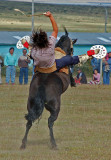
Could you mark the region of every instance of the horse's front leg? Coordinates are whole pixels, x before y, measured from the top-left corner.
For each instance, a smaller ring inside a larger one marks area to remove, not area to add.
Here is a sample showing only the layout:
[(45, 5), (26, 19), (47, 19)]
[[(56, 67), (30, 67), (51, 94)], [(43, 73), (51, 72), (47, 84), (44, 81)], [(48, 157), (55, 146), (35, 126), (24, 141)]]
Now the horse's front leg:
[(32, 121), (28, 121), (26, 125), (26, 130), (25, 135), (22, 141), (22, 145), (21, 145), (20, 149), (25, 149), (26, 147), (27, 139), (28, 133), (32, 125)]
[(75, 79), (73, 78), (71, 70), (71, 66), (69, 69), (70, 81), (71, 88), (72, 87), (76, 87)]

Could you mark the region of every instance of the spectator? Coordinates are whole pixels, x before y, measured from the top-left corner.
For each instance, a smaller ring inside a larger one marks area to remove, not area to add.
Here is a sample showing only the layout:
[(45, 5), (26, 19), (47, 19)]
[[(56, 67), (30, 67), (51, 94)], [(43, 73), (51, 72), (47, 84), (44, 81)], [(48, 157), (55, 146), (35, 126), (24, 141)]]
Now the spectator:
[(97, 69), (99, 74), (100, 72), (100, 59), (98, 59), (94, 57), (91, 61), (91, 64), (93, 68), (93, 72), (94, 74), (94, 70)]
[[(103, 58), (103, 84), (108, 85), (110, 84), (110, 78), (111, 64), (111, 51), (110, 53), (109, 51), (108, 56), (106, 60), (106, 56), (104, 60)], [(109, 67), (106, 71), (106, 66), (110, 66)]]
[(4, 64), (3, 59), (0, 55), (0, 84), (2, 84), (2, 80), (1, 71), (1, 66), (2, 68)]
[(6, 84), (9, 84), (10, 78), (11, 75), (11, 83), (14, 84), (15, 84), (15, 76), (16, 70), (15, 66), (17, 66), (17, 58), (14, 52), (14, 48), (12, 46), (9, 50), (9, 52), (5, 57), (4, 63), (7, 68), (6, 69)]
[(99, 74), (97, 69), (95, 69), (94, 72), (93, 76), (93, 80), (92, 80), (89, 82), (87, 83), (92, 84), (100, 84), (100, 72)]
[(75, 82), (79, 84), (87, 84), (86, 74), (85, 76), (84, 71), (83, 73), (79, 67), (77, 70), (78, 73), (76, 79), (75, 77)]
[(19, 82), (19, 84), (21, 84), (22, 86), (23, 80), (23, 76), (24, 78), (24, 84), (27, 84), (28, 82), (28, 65), (30, 62), (30, 61), (26, 55), (27, 54), (27, 50), (25, 49), (23, 49), (23, 56), (20, 56), (19, 60), (18, 61), (18, 65), (20, 68)]

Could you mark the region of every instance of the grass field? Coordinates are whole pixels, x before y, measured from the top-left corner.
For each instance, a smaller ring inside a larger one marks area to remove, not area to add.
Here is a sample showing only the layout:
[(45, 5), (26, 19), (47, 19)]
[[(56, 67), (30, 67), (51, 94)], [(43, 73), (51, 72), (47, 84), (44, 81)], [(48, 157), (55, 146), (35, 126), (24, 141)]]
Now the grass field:
[[(42, 13), (43, 13), (49, 10), (52, 12), (57, 22), (59, 29), (59, 31), (63, 31), (62, 25), (65, 25), (68, 30), (68, 31), (77, 32), (104, 32), (105, 11), (106, 10), (102, 7), (73, 6), (58, 5), (40, 4), (36, 4), (35, 2), (35, 14)], [(12, 2), (0, 1), (0, 30), (18, 31), (30, 31), (31, 29), (31, 17), (28, 17), (30, 18), (24, 16), (20, 13), (14, 11), (15, 8), (17, 8), (23, 11), (27, 14), (31, 14), (31, 3), (16, 2)], [(52, 29), (51, 23), (50, 22), (48, 18), (44, 16), (39, 16), (41, 17), (35, 17), (35, 28), (36, 30), (39, 26), (43, 29), (47, 31), (51, 31)], [(107, 32), (111, 32), (111, 20), (110, 22), (111, 16), (111, 10), (109, 7), (108, 9), (108, 17), (107, 28)]]
[[(28, 142), (26, 150), (19, 150), (21, 143), (25, 130), (25, 123), (24, 114), (27, 113), (26, 107), (29, 87), (29, 85), (18, 85), (18, 80), (16, 80), (16, 86), (8, 85), (0, 85), (0, 160), (110, 160), (111, 158), (111, 91), (111, 86), (100, 86), (81, 85), (75, 88), (69, 88), (62, 96), (61, 106), (61, 110), (58, 118), (54, 126), (54, 132), (57, 144), (58, 144), (58, 150), (51, 150), (50, 146), (49, 137), (49, 131), (47, 125), (47, 121), (49, 114), (45, 109), (42, 116), (42, 118), (39, 123), (35, 122), (29, 133)], [(5, 80), (3, 77), (3, 81), (5, 84)]]

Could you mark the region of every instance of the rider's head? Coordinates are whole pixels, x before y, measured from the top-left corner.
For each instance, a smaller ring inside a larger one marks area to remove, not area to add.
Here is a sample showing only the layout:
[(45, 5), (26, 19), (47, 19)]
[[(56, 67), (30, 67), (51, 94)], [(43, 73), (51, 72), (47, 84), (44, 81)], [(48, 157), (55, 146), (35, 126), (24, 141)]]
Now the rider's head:
[(43, 32), (40, 28), (40, 30), (36, 32), (33, 32), (32, 37), (32, 47), (36, 49), (39, 48), (41, 49), (44, 48), (48, 47), (49, 44), (47, 34), (44, 30)]

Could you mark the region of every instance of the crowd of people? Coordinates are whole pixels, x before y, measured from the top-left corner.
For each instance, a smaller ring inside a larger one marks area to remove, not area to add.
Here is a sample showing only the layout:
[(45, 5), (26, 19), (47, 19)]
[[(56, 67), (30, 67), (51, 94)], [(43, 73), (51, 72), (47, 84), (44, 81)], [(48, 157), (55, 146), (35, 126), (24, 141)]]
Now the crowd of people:
[[(18, 65), (20, 69), (19, 78), (19, 84), (22, 85), (23, 83), (26, 84), (28, 83), (28, 65), (30, 64), (30, 60), (27, 56), (27, 50), (25, 49), (23, 49), (23, 55), (18, 58), (20, 59), (17, 59), (16, 54), (14, 52), (14, 48), (12, 46), (9, 50), (9, 53), (7, 53), (4, 59), (0, 56), (0, 84), (2, 84), (1, 71), (2, 66), (5, 65), (6, 67), (6, 84), (9, 84), (11, 78), (11, 82), (13, 86), (15, 83), (16, 70), (16, 66)], [(91, 63), (93, 70), (92, 81), (91, 79), (88, 83), (85, 73), (79, 68), (77, 70), (77, 75), (74, 79), (76, 84), (100, 84), (100, 61), (99, 59), (93, 58), (91, 61)], [(103, 84), (105, 85), (109, 85), (110, 83), (110, 79), (111, 61), (111, 52), (109, 52), (103, 60)], [(24, 79), (24, 83), (23, 81)]]
[[(75, 82), (78, 84), (100, 84), (100, 61), (102, 60), (94, 58), (91, 60), (91, 63), (93, 71), (92, 80), (91, 79), (88, 83), (87, 80), (85, 73), (81, 71), (83, 70), (79, 69), (81, 68), (77, 69), (77, 71), (78, 73), (76, 77), (75, 78)], [(103, 67), (103, 84), (105, 85), (109, 85), (110, 83), (110, 79), (111, 63), (111, 52), (108, 52), (105, 58), (103, 58), (102, 69)]]
[(85, 73), (79, 68), (77, 70), (78, 73), (76, 77), (75, 78), (75, 83), (78, 84), (100, 84), (100, 72), (99, 74), (97, 69), (94, 69), (92, 77), (92, 81), (91, 79), (88, 83)]
[(18, 65), (20, 69), (19, 80), (19, 84), (21, 84), (22, 86), (23, 82), (23, 77), (24, 79), (24, 84), (27, 84), (28, 82), (28, 65), (30, 62), (29, 58), (28, 60), (26, 53), (27, 55), (27, 50), (25, 49), (23, 49), (23, 55), (18, 58), (20, 59), (17, 59), (17, 57), (15, 53), (14, 54), (14, 49), (12, 46), (9, 50), (9, 53), (7, 53), (4, 59), (4, 62), (3, 59), (4, 58), (0, 57), (0, 84), (2, 84), (1, 72), (1, 68), (4, 64), (6, 67), (6, 84), (8, 85), (10, 81), (11, 78), (11, 84), (14, 85), (15, 83), (16, 70), (16, 66)]

